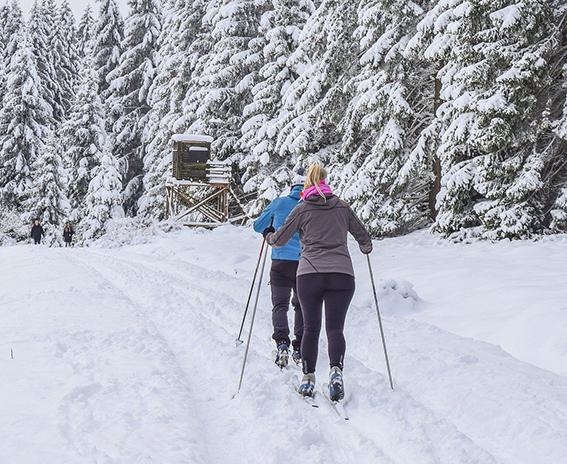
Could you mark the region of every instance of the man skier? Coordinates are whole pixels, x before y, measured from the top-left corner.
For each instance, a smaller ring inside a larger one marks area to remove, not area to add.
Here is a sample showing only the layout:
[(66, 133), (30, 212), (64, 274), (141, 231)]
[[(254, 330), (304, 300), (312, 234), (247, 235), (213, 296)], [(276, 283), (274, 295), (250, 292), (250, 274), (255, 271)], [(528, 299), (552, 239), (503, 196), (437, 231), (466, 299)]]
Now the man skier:
[[(288, 365), (290, 341), (290, 331), (288, 321), (288, 314), (290, 298), (293, 294), (291, 301), (295, 311), (294, 326), (294, 334), (292, 358), (297, 364), (301, 363), (300, 349), (303, 332), (303, 319), (300, 305), (296, 290), (296, 276), (300, 254), (300, 244), (299, 235), (297, 232), (284, 247), (272, 249), (272, 263), (270, 273), (271, 294), (273, 307), (272, 311), (273, 333), (272, 337), (276, 343), (277, 351), (275, 362), (281, 369)], [(291, 191), (288, 196), (276, 198), (268, 205), (254, 224), (254, 230), (265, 235), (269, 232), (279, 229), (299, 201), (305, 179), (302, 171), (298, 171), (292, 181)]]
[(35, 219), (31, 231), (30, 235), (36, 245), (40, 244), (42, 238), (45, 234), (44, 230), (37, 219)]

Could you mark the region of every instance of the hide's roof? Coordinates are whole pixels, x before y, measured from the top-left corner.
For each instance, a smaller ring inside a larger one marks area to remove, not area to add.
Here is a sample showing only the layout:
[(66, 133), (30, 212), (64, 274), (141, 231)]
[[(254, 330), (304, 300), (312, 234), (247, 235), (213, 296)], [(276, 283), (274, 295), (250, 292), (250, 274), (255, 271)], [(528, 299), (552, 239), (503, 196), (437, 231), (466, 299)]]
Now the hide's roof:
[(176, 134), (171, 138), (175, 142), (183, 142), (187, 143), (194, 142), (200, 142), (213, 143), (213, 137), (205, 135), (193, 134)]

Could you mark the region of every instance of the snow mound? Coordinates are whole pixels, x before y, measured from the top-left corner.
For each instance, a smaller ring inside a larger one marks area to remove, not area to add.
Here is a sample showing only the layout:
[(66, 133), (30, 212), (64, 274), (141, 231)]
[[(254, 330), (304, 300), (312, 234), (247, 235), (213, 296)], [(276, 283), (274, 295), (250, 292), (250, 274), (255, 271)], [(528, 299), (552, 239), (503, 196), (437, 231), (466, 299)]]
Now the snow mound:
[(106, 233), (98, 239), (85, 243), (85, 245), (100, 248), (117, 248), (130, 245), (140, 245), (150, 243), (159, 237), (165, 237), (167, 233), (180, 230), (184, 227), (172, 221), (150, 222), (150, 223), (138, 218), (121, 218), (119, 219), (112, 219), (106, 223)]
[(377, 292), (380, 305), (385, 314), (390, 315), (403, 315), (413, 313), (419, 310), (422, 301), (415, 290), (413, 284), (405, 280), (386, 279), (378, 282)]

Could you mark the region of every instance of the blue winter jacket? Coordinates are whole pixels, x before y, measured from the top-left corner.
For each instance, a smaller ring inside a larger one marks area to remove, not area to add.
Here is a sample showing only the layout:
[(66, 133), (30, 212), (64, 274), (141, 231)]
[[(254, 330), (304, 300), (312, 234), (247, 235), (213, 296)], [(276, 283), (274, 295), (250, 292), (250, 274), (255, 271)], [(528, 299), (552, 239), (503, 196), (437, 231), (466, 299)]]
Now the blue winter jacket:
[[(272, 224), (277, 231), (284, 223), (288, 216), (298, 203), (300, 199), (300, 194), (303, 189), (301, 185), (293, 186), (289, 196), (277, 198), (270, 203), (254, 223), (253, 227), (256, 232), (261, 233)], [(295, 233), (286, 245), (282, 247), (272, 249), (272, 259), (280, 260), (299, 261), (301, 248), (299, 234)]]

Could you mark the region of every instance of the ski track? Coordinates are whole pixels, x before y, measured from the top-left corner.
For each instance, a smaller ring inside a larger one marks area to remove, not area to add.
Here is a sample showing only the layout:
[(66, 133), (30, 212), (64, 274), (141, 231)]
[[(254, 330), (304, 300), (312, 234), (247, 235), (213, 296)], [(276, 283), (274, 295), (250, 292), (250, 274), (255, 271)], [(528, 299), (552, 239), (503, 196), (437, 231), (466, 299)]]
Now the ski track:
[[(344, 449), (355, 448), (358, 454), (344, 456), (336, 461), (355, 462), (404, 462), (419, 460), (424, 463), (443, 462), (448, 462), (452, 459), (462, 463), (486, 462), (495, 462), (492, 456), (459, 431), (456, 427), (435, 416), (432, 412), (403, 392), (390, 392), (385, 383), (368, 382), (376, 389), (380, 398), (387, 400), (385, 405), (380, 402), (375, 407), (371, 408), (372, 414), (366, 414), (365, 424), (361, 427), (338, 423), (329, 406), (324, 408), (329, 421), (343, 428), (338, 430), (337, 435), (346, 440)], [(185, 263), (176, 263), (176, 273), (163, 271), (163, 264), (153, 262), (149, 263), (137, 256), (135, 261), (130, 254), (129, 260), (98, 256), (104, 260), (111, 259), (115, 264), (120, 262), (129, 270), (122, 274), (142, 279), (153, 272), (156, 277), (155, 281), (168, 281), (166, 295), (162, 295), (161, 304), (170, 307), (195, 297), (195, 292), (213, 291), (212, 287), (204, 289), (201, 282), (218, 282), (219, 274), (203, 275), (203, 268)], [(238, 322), (233, 318), (230, 324), (222, 323), (220, 317), (227, 313), (226, 308), (231, 307), (238, 310), (238, 302), (223, 294), (219, 295), (217, 290), (215, 301), (220, 303), (220, 309), (206, 307), (216, 316), (215, 324), (220, 325), (223, 335), (211, 348), (227, 345), (227, 341), (232, 340), (230, 328), (237, 327)], [(252, 348), (255, 357), (250, 356), (250, 365), (257, 358), (263, 359), (264, 368), (270, 367), (260, 349), (261, 343), (256, 331)], [(400, 440), (408, 430), (412, 430), (411, 441)], [(375, 430), (390, 430), (388, 434), (376, 435)], [(213, 322), (212, 318), (200, 314), (197, 307), (197, 315)], [(335, 452), (343, 447), (338, 447), (335, 439), (332, 448)], [(197, 285), (195, 277), (189, 279), (192, 270), (199, 280)], [(327, 431), (318, 441), (324, 441), (324, 436), (333, 434)], [(232, 377), (236, 380), (239, 371), (234, 370)], [(365, 368), (359, 364), (357, 374)], [(361, 403), (361, 410), (370, 405)], [(237, 357), (233, 364), (240, 365)], [(387, 456), (383, 449), (388, 450), (391, 454)], [(124, 286), (132, 287), (126, 280)], [(179, 278), (179, 270), (185, 277)], [(320, 412), (307, 410), (309, 414)], [(190, 323), (196, 324), (194, 318)], [(353, 448), (352, 443), (358, 443)], [(285, 422), (281, 427), (286, 428)], [(135, 274), (137, 267), (139, 274)], [(248, 383), (251, 376), (249, 372)]]
[[(234, 399), (245, 345), (234, 346), (252, 275), (239, 276), (198, 262), (199, 252), (179, 258), (171, 250), (152, 249), (148, 255), (136, 247), (117, 250), (39, 250), (37, 266), (58, 266), (87, 278), (84, 282), (62, 289), (57, 286), (31, 290), (21, 297), (0, 295), (0, 304), (25, 308), (47, 299), (62, 307), (85, 306), (88, 316), (70, 313), (72, 322), (45, 333), (39, 322), (29, 319), (28, 338), (11, 340), (17, 355), (49, 354), (53, 360), (46, 372), (33, 373), (37, 384), (46, 383), (45, 401), (57, 405), (52, 415), (57, 418), (59, 449), (38, 448), (44, 462), (115, 464), (287, 463), (442, 464), (562, 464), (567, 451), (567, 378), (518, 361), (494, 345), (461, 337), (408, 317), (384, 317), (396, 391), (389, 390), (375, 315), (367, 299), (355, 299), (347, 323), (348, 354), (345, 383), (350, 399), (347, 406), (350, 422), (341, 421), (321, 396), (319, 410), (306, 405), (289, 387), (298, 369), (277, 370), (271, 359), (269, 288), (264, 280), (242, 391)], [(32, 463), (33, 447), (10, 455), (0, 449), (0, 462)], [(49, 427), (41, 421), (29, 427), (44, 444), (54, 442)], [(318, 389), (325, 380), (326, 352), (324, 341), (319, 352)], [(17, 431), (8, 430), (8, 444), (18, 442)], [(17, 317), (8, 313), (7, 327), (14, 325)], [(242, 253), (232, 263), (245, 262), (249, 257)], [(16, 399), (18, 384), (6, 392)], [(245, 341), (249, 325), (249, 317), (243, 335)]]

